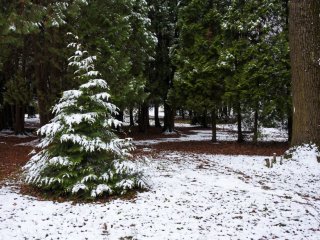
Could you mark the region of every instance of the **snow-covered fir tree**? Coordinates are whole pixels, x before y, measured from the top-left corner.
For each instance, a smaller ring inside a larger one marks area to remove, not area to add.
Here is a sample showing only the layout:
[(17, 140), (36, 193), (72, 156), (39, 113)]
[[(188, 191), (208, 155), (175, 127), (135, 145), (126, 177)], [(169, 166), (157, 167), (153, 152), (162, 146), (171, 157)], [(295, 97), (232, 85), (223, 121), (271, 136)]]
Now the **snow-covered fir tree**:
[(95, 198), (102, 195), (121, 195), (132, 189), (145, 188), (145, 183), (142, 179), (142, 173), (135, 169), (134, 164), (127, 160), (133, 147), (130, 139), (119, 139), (112, 130), (123, 123), (113, 118), (117, 113), (117, 107), (109, 101), (108, 86), (105, 80), (99, 78), (99, 72), (94, 70), (94, 63), (95, 57), (89, 56), (88, 52), (82, 50), (81, 45), (73, 43), (69, 45), (76, 48), (75, 54), (69, 60), (69, 66), (75, 69), (75, 78), (82, 83), (78, 89), (63, 92), (61, 99), (53, 108), (54, 117), (49, 123), (38, 130), (38, 134), (42, 136), (41, 143), (37, 146), (42, 149), (31, 158), (24, 168), (26, 182), (45, 190), (53, 191), (55, 195), (75, 196), (85, 198)]

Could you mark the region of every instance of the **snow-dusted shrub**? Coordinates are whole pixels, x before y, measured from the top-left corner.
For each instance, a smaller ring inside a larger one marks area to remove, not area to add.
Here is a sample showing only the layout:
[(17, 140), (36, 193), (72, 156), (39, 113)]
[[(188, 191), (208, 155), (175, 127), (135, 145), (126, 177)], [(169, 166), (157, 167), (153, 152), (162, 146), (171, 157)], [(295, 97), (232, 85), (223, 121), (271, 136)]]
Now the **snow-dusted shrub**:
[(55, 195), (74, 195), (85, 198), (94, 198), (101, 195), (120, 195), (126, 193), (129, 189), (143, 188), (145, 185), (140, 172), (134, 168), (134, 164), (126, 159), (130, 156), (129, 152), (134, 148), (130, 139), (119, 139), (112, 130), (122, 124), (112, 117), (118, 113), (115, 105), (109, 102), (108, 86), (105, 80), (99, 78), (99, 72), (94, 70), (94, 63), (95, 57), (89, 56), (87, 52), (81, 50), (81, 44), (72, 44), (76, 49), (75, 54), (69, 60), (69, 65), (76, 69), (74, 73), (76, 78), (83, 83), (77, 90), (64, 91), (60, 100), (53, 108), (54, 117), (50, 122), (39, 129), (38, 133), (42, 138), (39, 146), (41, 150), (31, 158), (24, 168), (26, 182), (45, 190), (53, 191)]

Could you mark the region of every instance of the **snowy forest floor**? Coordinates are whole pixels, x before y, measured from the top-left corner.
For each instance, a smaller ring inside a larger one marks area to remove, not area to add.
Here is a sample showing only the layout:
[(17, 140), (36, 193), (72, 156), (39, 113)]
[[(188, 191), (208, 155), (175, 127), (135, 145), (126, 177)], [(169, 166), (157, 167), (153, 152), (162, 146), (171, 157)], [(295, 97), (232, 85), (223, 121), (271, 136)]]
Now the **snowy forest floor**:
[(254, 144), (247, 142), (241, 144), (235, 143), (236, 133), (233, 125), (219, 125), (218, 143), (214, 144), (210, 142), (210, 130), (182, 125), (177, 126), (178, 134), (165, 135), (152, 128), (148, 134), (139, 134), (133, 129), (128, 136), (133, 137), (137, 148), (133, 155), (137, 159), (149, 158), (145, 161), (138, 161), (145, 174), (150, 187), (149, 191), (138, 193), (133, 199), (116, 199), (102, 203), (81, 203), (45, 201), (22, 193), (19, 181), (19, 170), (28, 159), (28, 154), (37, 141), (36, 137), (13, 137), (9, 132), (1, 132), (0, 140), (0, 239), (144, 239), (319, 239), (320, 231), (320, 197), (319, 193), (320, 183), (320, 166), (315, 157), (315, 152), (311, 149), (302, 149), (289, 161), (284, 161), (283, 165), (275, 164), (274, 168), (265, 168), (264, 159), (275, 153), (280, 157), (289, 146), (285, 141), (286, 137), (284, 132), (276, 129), (263, 129), (259, 144)]

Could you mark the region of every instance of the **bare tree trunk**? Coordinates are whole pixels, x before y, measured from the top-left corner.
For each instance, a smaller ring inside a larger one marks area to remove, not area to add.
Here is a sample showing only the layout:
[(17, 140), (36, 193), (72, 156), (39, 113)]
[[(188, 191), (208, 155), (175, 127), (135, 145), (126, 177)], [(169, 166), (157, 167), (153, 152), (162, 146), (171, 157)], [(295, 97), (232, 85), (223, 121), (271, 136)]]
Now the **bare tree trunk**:
[(130, 126), (134, 126), (134, 119), (133, 112), (133, 108), (131, 108), (129, 109), (130, 121)]
[(50, 119), (49, 116), (50, 107), (48, 104), (49, 93), (48, 86), (48, 67), (46, 63), (45, 50), (46, 46), (45, 35), (44, 29), (43, 28), (36, 38), (35, 41), (39, 41), (39, 45), (35, 50), (36, 54), (35, 55), (35, 63), (36, 61), (35, 70), (35, 74), (37, 86), (37, 93), (38, 107), (40, 119), (40, 125), (42, 126), (48, 123)]
[(217, 142), (217, 134), (216, 119), (217, 118), (216, 109), (213, 109), (211, 113), (211, 117), (212, 133), (212, 140), (210, 141), (214, 142)]
[(0, 131), (5, 128), (5, 114), (3, 110), (1, 108), (0, 110)]
[(313, 142), (320, 146), (320, 67), (319, 63), (320, 55), (320, 33), (319, 29), (320, 23), (320, 0), (291, 0), (289, 4), (289, 37), (291, 53), (290, 52), (292, 80), (293, 110), (293, 128), (291, 145), (296, 145)]
[(202, 127), (207, 128), (208, 127), (207, 118), (207, 110), (204, 110), (202, 115), (201, 118), (201, 123)]
[(155, 127), (156, 127), (160, 128), (161, 126), (159, 116), (159, 104), (155, 104), (154, 107), (154, 113)]
[(254, 114), (254, 120), (253, 135), (253, 142), (256, 143), (257, 143), (258, 139), (258, 121), (259, 115), (258, 110), (256, 107)]
[(174, 119), (175, 115), (174, 113), (174, 109), (173, 109), (166, 103), (164, 103), (164, 124), (163, 131), (167, 131), (172, 132), (174, 131)]
[(181, 116), (184, 121), (185, 119), (185, 110), (183, 109), (181, 109)]
[(13, 115), (11, 113), (11, 109), (9, 105), (5, 103), (2, 109), (0, 109), (0, 130), (5, 129), (13, 129), (13, 124), (12, 120)]
[[(123, 110), (119, 110), (117, 115), (114, 117), (119, 121), (124, 122), (124, 111)], [(119, 133), (121, 131), (121, 127), (119, 124), (116, 129)]]
[(239, 99), (236, 105), (237, 119), (237, 127), (238, 137), (237, 141), (239, 142), (243, 142), (242, 126), (242, 122), (241, 107), (240, 101)]
[(147, 132), (147, 130), (149, 126), (149, 107), (148, 103), (145, 102), (140, 106), (139, 111), (139, 131), (142, 132)]
[(13, 120), (12, 116), (13, 117), (11, 113), (11, 107), (7, 104), (5, 104), (3, 109), (1, 110), (2, 116), (2, 120), (3, 124), (2, 129), (13, 129)]
[(287, 124), (288, 134), (288, 142), (291, 142), (292, 140), (292, 128), (293, 122), (292, 111), (291, 111), (289, 112), (288, 113), (288, 117), (287, 122), (288, 120)]
[(15, 108), (15, 118), (14, 131), (16, 135), (19, 134), (23, 134), (24, 132), (24, 107), (20, 105), (16, 105)]
[(12, 129), (15, 129), (16, 128), (15, 123), (16, 125), (16, 122), (15, 118), (16, 120), (16, 115), (15, 106), (14, 105), (10, 105), (10, 108), (11, 112), (10, 110), (11, 115), (12, 127)]

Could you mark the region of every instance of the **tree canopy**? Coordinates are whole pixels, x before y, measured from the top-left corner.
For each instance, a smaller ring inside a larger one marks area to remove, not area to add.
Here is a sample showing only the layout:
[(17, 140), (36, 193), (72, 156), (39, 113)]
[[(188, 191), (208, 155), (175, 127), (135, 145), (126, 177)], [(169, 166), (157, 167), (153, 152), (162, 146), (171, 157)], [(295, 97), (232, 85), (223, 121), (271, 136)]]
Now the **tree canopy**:
[(157, 110), (160, 105), (164, 107), (163, 131), (173, 131), (176, 111), (188, 112), (193, 120), (205, 126), (212, 125), (214, 142), (214, 126), (220, 121), (238, 123), (238, 141), (243, 141), (243, 130), (251, 130), (255, 132), (254, 140), (256, 142), (260, 125), (287, 125), (290, 131), (292, 120), (288, 36), (288, 8), (287, 1), (228, 0), (224, 1), (210, 0), (201, 1), (197, 0), (179, 1), (132, 0), (110, 1), (95, 0), (59, 1), (27, 1), (2, 2), (0, 22), (0, 43), (3, 50), (0, 54), (0, 128), (13, 128), (17, 134), (24, 132), (23, 123), (25, 112), (39, 112), (41, 125), (48, 123), (53, 116), (50, 110), (60, 97), (63, 91), (78, 87), (81, 83), (68, 72), (68, 58), (71, 52), (66, 46), (71, 37), (66, 33), (71, 32), (78, 36), (79, 40), (89, 53), (96, 56), (96, 68), (107, 81), (110, 87), (111, 101), (120, 108), (118, 118), (122, 120), (124, 111), (130, 112), (131, 125), (135, 124), (133, 114), (137, 112), (141, 131), (145, 131), (149, 125), (148, 107), (155, 106), (155, 126), (161, 126)]

